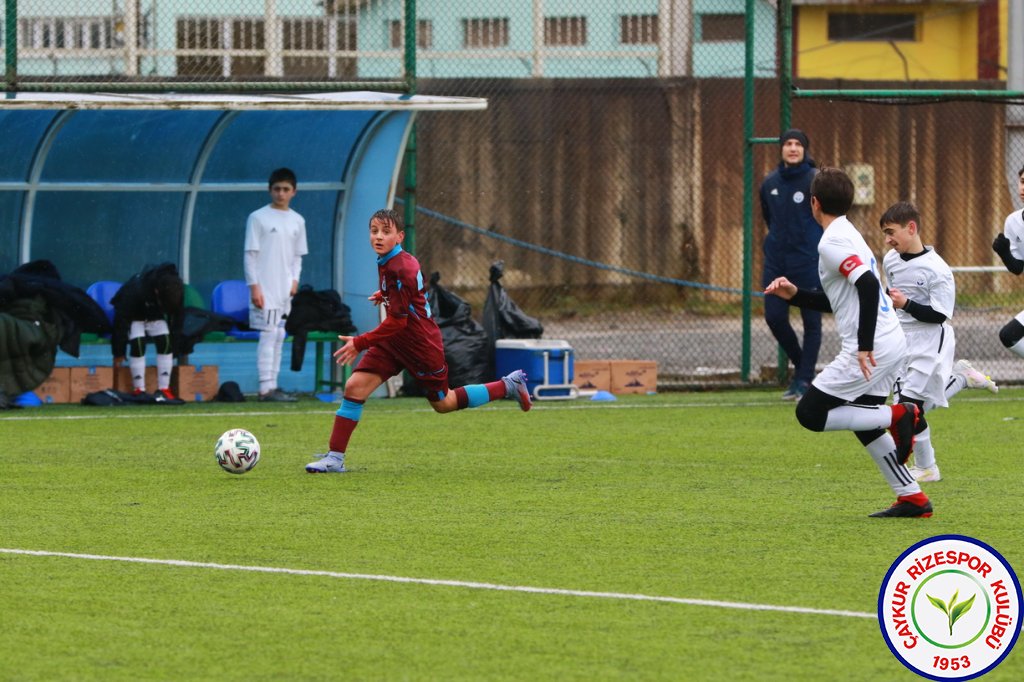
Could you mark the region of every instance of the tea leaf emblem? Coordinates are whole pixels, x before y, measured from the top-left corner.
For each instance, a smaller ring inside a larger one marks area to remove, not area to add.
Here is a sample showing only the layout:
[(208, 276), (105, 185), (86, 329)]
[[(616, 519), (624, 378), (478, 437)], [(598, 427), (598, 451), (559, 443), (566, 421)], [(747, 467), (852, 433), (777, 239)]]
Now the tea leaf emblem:
[(953, 626), (973, 605), (977, 595), (973, 595), (967, 600), (957, 603), (957, 599), (959, 595), (958, 589), (950, 599), (948, 605), (940, 599), (927, 594), (926, 595), (930, 602), (937, 608), (943, 611), (947, 616), (949, 632), (951, 637)]

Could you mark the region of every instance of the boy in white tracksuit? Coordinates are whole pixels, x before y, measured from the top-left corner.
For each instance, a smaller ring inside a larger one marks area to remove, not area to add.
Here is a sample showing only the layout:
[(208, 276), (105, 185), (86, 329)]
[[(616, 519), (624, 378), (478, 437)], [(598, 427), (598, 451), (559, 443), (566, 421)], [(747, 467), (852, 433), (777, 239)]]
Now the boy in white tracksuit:
[(246, 282), (250, 289), (250, 326), (260, 332), (257, 353), (257, 363), (259, 383), (259, 397), (260, 401), (291, 402), (296, 399), (281, 391), (278, 382), (285, 331), (285, 320), (290, 310), (291, 300), (297, 291), (301, 270), (301, 259), (308, 251), (304, 218), (288, 206), (298, 190), (295, 173), (287, 168), (278, 168), (271, 173), (268, 184), (271, 197), (271, 203), (251, 213), (247, 219), (244, 252), (244, 266)]

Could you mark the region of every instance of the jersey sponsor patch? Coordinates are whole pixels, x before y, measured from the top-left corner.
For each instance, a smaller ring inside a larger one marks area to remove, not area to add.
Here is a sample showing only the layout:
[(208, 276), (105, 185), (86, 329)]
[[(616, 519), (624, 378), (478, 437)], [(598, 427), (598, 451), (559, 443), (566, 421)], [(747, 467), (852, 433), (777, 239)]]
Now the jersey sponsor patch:
[(847, 278), (856, 268), (864, 264), (857, 255), (853, 255), (842, 261), (839, 268), (840, 273)]

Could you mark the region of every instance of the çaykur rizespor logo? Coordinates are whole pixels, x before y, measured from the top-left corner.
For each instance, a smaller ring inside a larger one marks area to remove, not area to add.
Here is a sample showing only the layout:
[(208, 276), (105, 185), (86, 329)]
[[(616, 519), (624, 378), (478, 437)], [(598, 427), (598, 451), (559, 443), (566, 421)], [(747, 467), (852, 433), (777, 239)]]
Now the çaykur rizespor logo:
[(882, 632), (891, 650), (909, 669), (934, 679), (962, 679), (976, 676), (997, 665), (1012, 647), (1020, 630), (1020, 585), (1010, 565), (991, 547), (965, 536), (941, 536), (923, 541), (910, 548), (893, 564), (880, 590), (878, 612)]

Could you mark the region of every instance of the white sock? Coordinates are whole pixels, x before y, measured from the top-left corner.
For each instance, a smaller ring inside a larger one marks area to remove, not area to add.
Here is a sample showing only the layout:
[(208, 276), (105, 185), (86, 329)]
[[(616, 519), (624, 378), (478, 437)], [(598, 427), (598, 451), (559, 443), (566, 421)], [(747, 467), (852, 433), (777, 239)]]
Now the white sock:
[(914, 455), (915, 465), (920, 468), (925, 469), (931, 468), (936, 465), (935, 454), (930, 438), (930, 426), (915, 436)]
[(157, 354), (156, 359), (158, 389), (169, 389), (173, 362), (173, 354)]
[(892, 407), (885, 405), (861, 405), (847, 404), (829, 410), (824, 429), (826, 431), (846, 430), (859, 431), (869, 431), (880, 428), (888, 429), (892, 421)]
[(257, 365), (260, 394), (270, 393), (276, 386), (273, 368), (276, 329), (260, 331), (257, 349)]
[(896, 455), (896, 445), (890, 433), (886, 433), (867, 445), (866, 449), (874, 460), (886, 481), (898, 497), (921, 492), (920, 486), (910, 473), (905, 465), (899, 464)]
[(141, 357), (129, 356), (128, 359), (129, 368), (132, 380), (133, 389), (145, 390), (145, 369), (146, 361), (144, 356)]
[(274, 352), (272, 363), (272, 383), (275, 388), (279, 386), (278, 381), (282, 356), (284, 339), (286, 335), (285, 329), (283, 327), (277, 327), (274, 331), (275, 335), (273, 348)]
[(949, 382), (948, 382), (944, 393), (947, 400), (950, 399), (967, 387), (967, 380), (966, 376), (959, 374), (953, 374)]

